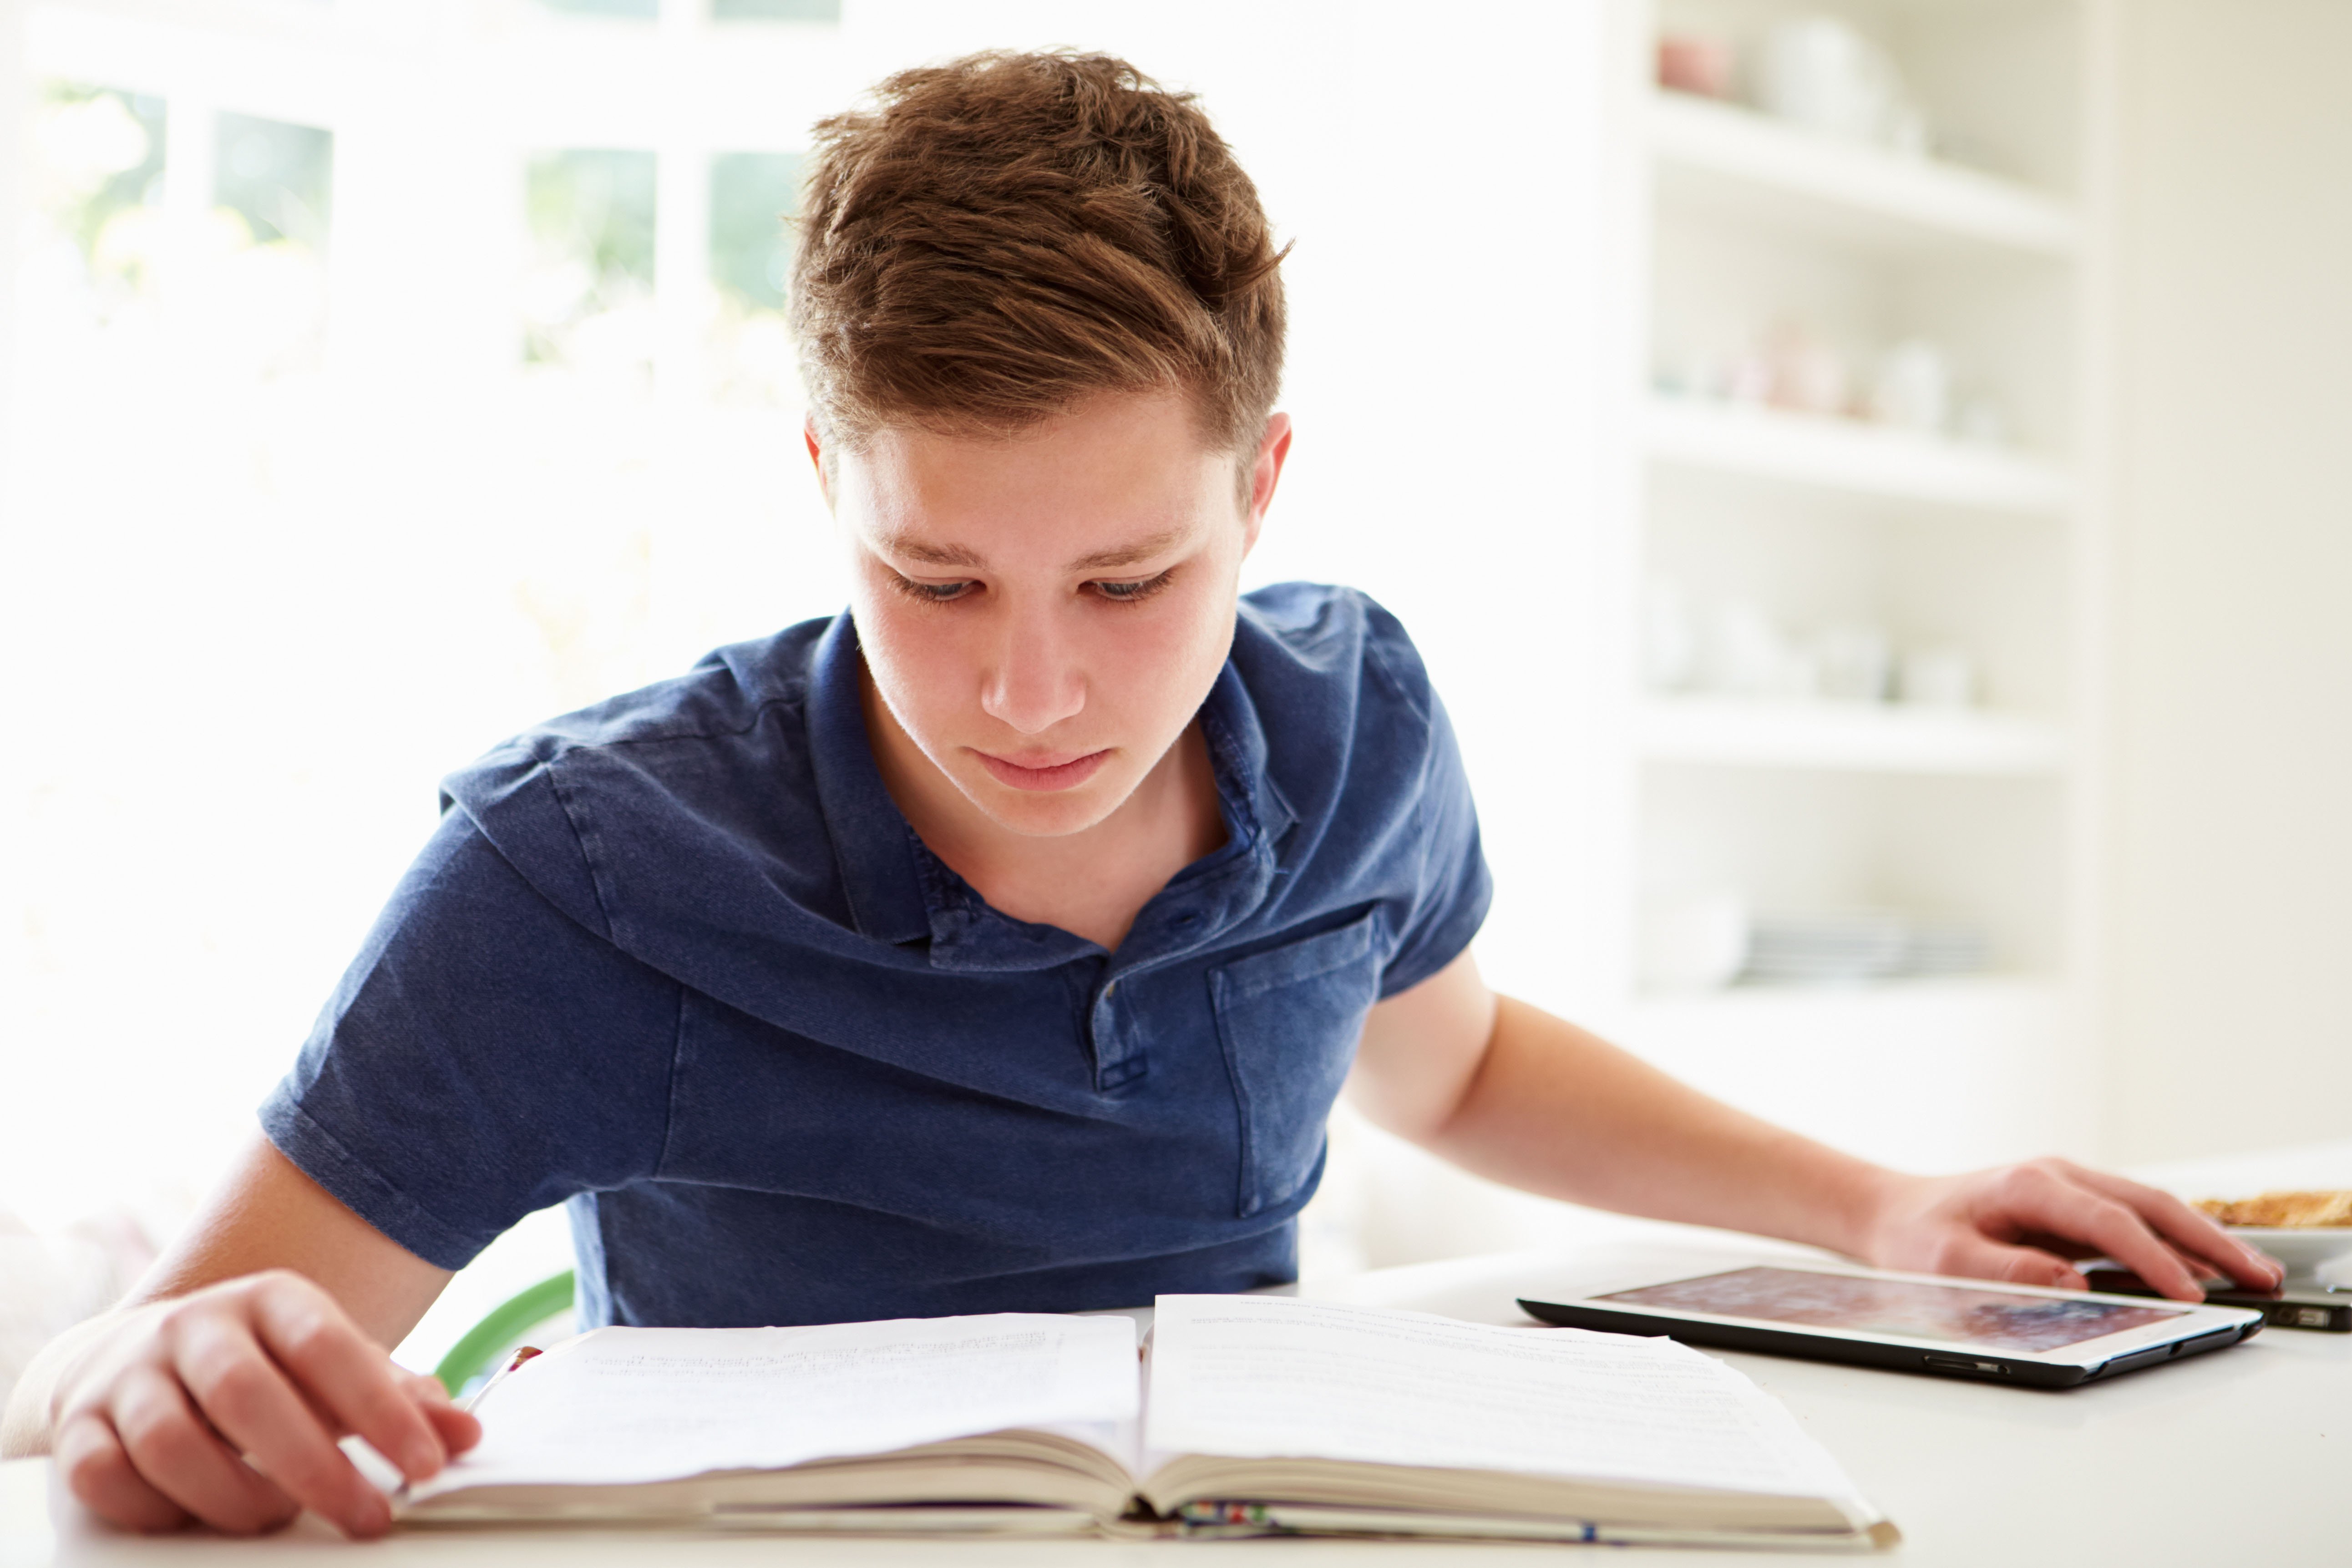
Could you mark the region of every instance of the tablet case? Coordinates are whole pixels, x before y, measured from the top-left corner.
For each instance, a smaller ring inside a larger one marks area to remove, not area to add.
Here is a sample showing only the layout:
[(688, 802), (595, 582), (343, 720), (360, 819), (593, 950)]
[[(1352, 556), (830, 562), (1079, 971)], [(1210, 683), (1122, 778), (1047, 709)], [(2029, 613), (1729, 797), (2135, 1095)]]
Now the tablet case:
[(1637, 1310), (1549, 1302), (1521, 1298), (1517, 1304), (1531, 1316), (1551, 1324), (1601, 1331), (1669, 1337), (1685, 1343), (1864, 1365), (1885, 1369), (2052, 1388), (2068, 1387), (2236, 1343), (2260, 1331), (2262, 1320), (2116, 1356), (2096, 1366), (2056, 1364), (1964, 1349), (1939, 1351), (1809, 1333), (1800, 1330), (1714, 1323), (1657, 1316)]

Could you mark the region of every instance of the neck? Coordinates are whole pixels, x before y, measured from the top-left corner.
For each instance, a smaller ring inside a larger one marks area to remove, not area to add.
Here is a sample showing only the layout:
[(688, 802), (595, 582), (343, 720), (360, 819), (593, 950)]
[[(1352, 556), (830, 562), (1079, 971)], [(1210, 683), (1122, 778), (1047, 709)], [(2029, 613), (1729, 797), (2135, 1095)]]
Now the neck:
[(886, 788), (927, 848), (973, 887), (992, 907), (1016, 919), (1058, 926), (1115, 951), (1144, 904), (1183, 867), (1220, 847), (1226, 837), (1209, 750), (1197, 718), (1185, 728), (1125, 800), (1100, 821), (1076, 832), (1049, 837), (1019, 834), (1001, 826), (971, 801), (926, 755), (898, 721), (867, 675), (860, 678), (868, 739)]

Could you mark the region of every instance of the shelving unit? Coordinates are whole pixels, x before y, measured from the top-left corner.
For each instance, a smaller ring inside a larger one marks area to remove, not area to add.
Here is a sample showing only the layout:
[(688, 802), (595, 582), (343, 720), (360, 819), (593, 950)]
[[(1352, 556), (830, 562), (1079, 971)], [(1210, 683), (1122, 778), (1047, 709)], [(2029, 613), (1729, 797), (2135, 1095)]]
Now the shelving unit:
[(1649, 102), (1649, 143), (1661, 187), (1672, 197), (1735, 207), (1791, 226), (1808, 227), (1827, 242), (1892, 252), (1929, 253), (1956, 242), (2039, 256), (2069, 258), (2078, 247), (2082, 226), (2074, 206), (2048, 194), (1969, 168), (1827, 138), (1822, 134), (1785, 125), (1753, 110), (1659, 90)]
[[(1621, 624), (1641, 644), (1655, 584), (1789, 628), (1869, 626), (1896, 646), (1964, 648), (1984, 680), (1974, 707), (1734, 695), (1696, 676), (1674, 689), (1645, 686), (1642, 656), (1628, 657), (1625, 905), (1644, 917), (1679, 899), (1729, 899), (1755, 911), (1875, 908), (1979, 922), (1990, 934), (1993, 968), (1982, 976), (1839, 988), (1736, 984), (1705, 994), (1645, 994), (1642, 953), (1627, 953), (1619, 1034), (1641, 1054), (1726, 1099), (1862, 1152), (1915, 1166), (1969, 1164), (2093, 1142), (2055, 1106), (2090, 1078), (2088, 894), (2096, 865), (2084, 805), (2097, 752), (2091, 713), (2101, 576), (2095, 363), (2111, 0), (2023, 0), (1996, 7), (1889, 0), (1625, 0), (1627, 91), (1630, 282), (1644, 295), (1646, 329), (1627, 403)], [(1708, 33), (1748, 59), (1773, 25), (1828, 11), (1883, 47), (1937, 132), (1990, 167), (1827, 136), (1748, 108), (1655, 89), (1648, 81), (1661, 32)], [(1876, 353), (1906, 339), (1938, 344), (1962, 388), (2003, 410), (2006, 437), (1902, 429), (1848, 411), (1808, 413), (1683, 373), (1693, 350), (1747, 353), (1791, 323), (1843, 355), (1859, 408)], [(2053, 1086), (2053, 1097), (2013, 1093), (2026, 1080)]]
[(1654, 395), (1644, 409), (1643, 445), (1652, 460), (1737, 476), (1777, 480), (1857, 496), (2048, 517), (2062, 516), (2073, 502), (2074, 488), (2065, 468), (2047, 458), (1762, 405), (1715, 405)]
[(2000, 713), (1919, 710), (1822, 701), (1788, 702), (1683, 697), (1646, 700), (1639, 711), (1639, 747), (1645, 759), (1706, 764), (1966, 775), (2044, 776), (2058, 773), (2065, 763), (2065, 731), (2048, 721)]

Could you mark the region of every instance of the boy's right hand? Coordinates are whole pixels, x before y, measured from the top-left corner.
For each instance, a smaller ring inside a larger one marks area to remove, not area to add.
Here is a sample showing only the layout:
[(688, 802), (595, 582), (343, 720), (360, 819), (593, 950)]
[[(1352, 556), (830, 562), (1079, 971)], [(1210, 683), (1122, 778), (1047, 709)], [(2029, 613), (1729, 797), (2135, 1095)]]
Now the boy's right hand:
[(307, 1507), (353, 1537), (380, 1536), (392, 1524), (388, 1501), (336, 1446), (340, 1436), (357, 1434), (414, 1480), (424, 1479), (479, 1439), (479, 1424), (452, 1403), (436, 1380), (399, 1368), (327, 1291), (299, 1273), (276, 1269), (225, 1280), (179, 1297), (124, 1309), (110, 1325), (88, 1338), (54, 1384), (47, 1425), (55, 1463), (74, 1495), (99, 1515), (131, 1530), (160, 1532), (197, 1521), (233, 1534), (254, 1534), (281, 1527)]

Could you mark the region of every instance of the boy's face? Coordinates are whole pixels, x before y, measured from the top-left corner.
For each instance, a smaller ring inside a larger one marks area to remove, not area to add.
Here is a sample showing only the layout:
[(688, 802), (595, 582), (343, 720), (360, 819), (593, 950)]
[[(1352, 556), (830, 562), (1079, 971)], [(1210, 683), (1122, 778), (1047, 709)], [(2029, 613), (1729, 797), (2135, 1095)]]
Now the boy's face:
[(946, 780), (995, 826), (1030, 837), (1066, 835), (1096, 826), (1125, 801), (1190, 723), (1226, 658), (1233, 637), (1239, 569), (1255, 539), (1289, 442), (1287, 416), (1275, 416), (1258, 451), (1249, 507), (1237, 505), (1233, 454), (1202, 445), (1185, 400), (1174, 395), (1105, 395), (1014, 439), (951, 438), (917, 430), (887, 430), (834, 458), (827, 492), (853, 547), (853, 609), (867, 668), (889, 717)]

